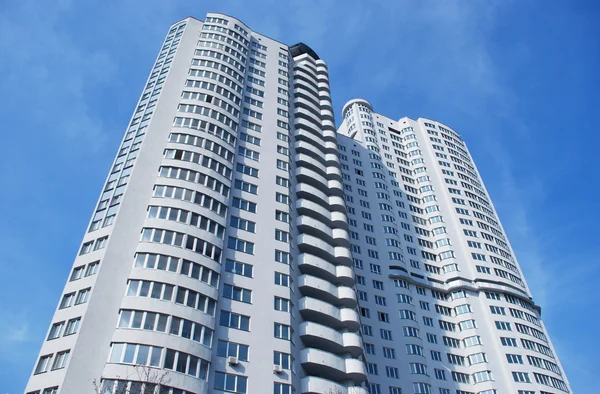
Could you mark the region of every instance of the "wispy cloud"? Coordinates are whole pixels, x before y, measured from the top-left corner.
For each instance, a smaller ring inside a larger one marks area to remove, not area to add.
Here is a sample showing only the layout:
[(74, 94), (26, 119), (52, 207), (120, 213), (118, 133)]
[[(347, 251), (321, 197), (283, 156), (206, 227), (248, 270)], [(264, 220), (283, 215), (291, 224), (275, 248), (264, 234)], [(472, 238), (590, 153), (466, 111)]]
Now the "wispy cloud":
[[(115, 73), (115, 63), (108, 52), (78, 45), (72, 34), (64, 24), (71, 11), (72, 3), (67, 1), (51, 2), (44, 4), (29, 0), (7, 2), (0, 12), (0, 51), (9, 55), (0, 57), (0, 72), (8, 77), (3, 80), (2, 95), (11, 99), (6, 102), (5, 112), (28, 113), (30, 123), (37, 129), (29, 130), (31, 134), (43, 134), (43, 138), (47, 138), (66, 142), (70, 145), (85, 144), (100, 146), (105, 142), (102, 120), (90, 105), (90, 99), (94, 93), (94, 84), (105, 81)], [(52, 131), (51, 135), (46, 134), (49, 127)]]

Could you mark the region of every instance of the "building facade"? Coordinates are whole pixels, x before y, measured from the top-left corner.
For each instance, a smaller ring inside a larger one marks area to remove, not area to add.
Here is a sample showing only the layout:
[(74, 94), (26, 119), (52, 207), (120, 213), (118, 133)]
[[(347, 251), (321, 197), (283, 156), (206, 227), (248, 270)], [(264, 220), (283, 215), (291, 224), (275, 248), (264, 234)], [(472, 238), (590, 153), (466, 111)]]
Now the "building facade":
[(26, 394), (151, 393), (160, 382), (161, 394), (238, 393), (350, 393), (541, 393), (570, 389), (482, 182), (459, 135), (434, 121), (402, 119), (396, 122), (375, 113), (368, 102), (356, 99), (345, 105), (343, 126), (336, 132), (326, 63), (305, 44), (287, 45), (255, 32), (239, 20), (223, 14), (208, 13), (204, 22), (190, 17), (171, 26), (129, 124), (89, 224), (26, 389)]
[(359, 302), (359, 310), (368, 374), (368, 386), (371, 393), (498, 394), (502, 393), (531, 394), (570, 392), (570, 387), (528, 288), (483, 182), (461, 136), (449, 127), (433, 120), (404, 118), (393, 120), (375, 112), (368, 100), (350, 100), (343, 108), (343, 121), (338, 131), (338, 141)]

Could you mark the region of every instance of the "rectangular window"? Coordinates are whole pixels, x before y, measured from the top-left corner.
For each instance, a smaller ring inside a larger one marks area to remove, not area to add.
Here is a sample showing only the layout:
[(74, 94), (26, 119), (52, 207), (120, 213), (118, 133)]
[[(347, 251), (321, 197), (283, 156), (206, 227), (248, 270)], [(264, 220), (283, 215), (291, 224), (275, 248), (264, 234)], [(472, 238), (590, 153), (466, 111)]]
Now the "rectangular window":
[(81, 318), (79, 317), (77, 318), (71, 319), (67, 322), (65, 330), (64, 335), (65, 336), (71, 335), (76, 333), (78, 329), (80, 322)]
[(227, 311), (221, 311), (220, 320), (220, 325), (227, 327), (247, 331), (249, 331), (250, 327), (250, 318), (251, 317)]
[(247, 393), (247, 377), (239, 375), (237, 375), (216, 371), (214, 381), (215, 379), (215, 384), (214, 389), (222, 391), (244, 394)]
[(52, 370), (55, 370), (65, 368), (70, 352), (70, 350), (66, 350), (66, 351), (59, 352), (57, 353), (52, 366)]
[(47, 340), (55, 339), (59, 337), (62, 333), (63, 328), (65, 324), (64, 320), (63, 322), (55, 323), (53, 324), (48, 335)]

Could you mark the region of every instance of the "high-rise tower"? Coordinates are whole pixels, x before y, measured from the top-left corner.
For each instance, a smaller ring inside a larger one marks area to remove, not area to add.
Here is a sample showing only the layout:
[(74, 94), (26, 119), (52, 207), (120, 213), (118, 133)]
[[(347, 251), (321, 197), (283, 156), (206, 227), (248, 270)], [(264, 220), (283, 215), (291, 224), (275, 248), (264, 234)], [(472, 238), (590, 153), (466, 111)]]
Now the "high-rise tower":
[(288, 46), (255, 32), (235, 18), (209, 12), (204, 21), (188, 18), (171, 26), (132, 117), (93, 214), (25, 392), (29, 394), (77, 394), (97, 392), (116, 394), (157, 394), (153, 383), (164, 374), (160, 394), (248, 393), (301, 394), (520, 394), (569, 392), (568, 384), (488, 195), (462, 139), (448, 127), (434, 121), (403, 118), (396, 122), (374, 112), (365, 100), (351, 100), (343, 109), (343, 123), (336, 134), (326, 63), (305, 44)]
[(540, 308), (534, 303), (496, 212), (464, 141), (451, 128), (433, 120), (404, 118), (393, 120), (375, 112), (369, 102), (359, 99), (350, 101), (343, 107), (343, 121), (338, 131), (339, 156), (342, 168), (364, 343), (371, 393), (464, 394), (468, 393), (491, 394), (511, 393), (520, 394), (570, 392), (568, 382), (540, 317)]
[(151, 393), (149, 382), (140, 375), (167, 372), (168, 385), (160, 394), (229, 392), (290, 394), (294, 391), (304, 393), (347, 392), (346, 387), (360, 384), (366, 378), (350, 249), (326, 63), (305, 44), (288, 46), (255, 32), (239, 20), (225, 15), (209, 13), (204, 21), (188, 18), (171, 26), (139, 100), (84, 237), (26, 390), (27, 393), (68, 394), (93, 392), (93, 380), (100, 384), (102, 393)]

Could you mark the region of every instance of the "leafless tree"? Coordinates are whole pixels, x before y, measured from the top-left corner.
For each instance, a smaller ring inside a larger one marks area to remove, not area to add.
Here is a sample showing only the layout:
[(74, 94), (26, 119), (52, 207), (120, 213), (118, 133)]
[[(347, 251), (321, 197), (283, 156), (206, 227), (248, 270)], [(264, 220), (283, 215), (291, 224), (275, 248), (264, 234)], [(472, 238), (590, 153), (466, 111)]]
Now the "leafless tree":
[[(105, 379), (105, 381), (112, 381), (111, 387), (106, 387), (103, 381), (93, 380), (94, 394), (160, 394), (167, 393), (169, 382), (170, 384), (169, 372), (143, 365), (135, 365), (132, 372), (128, 373), (124, 378), (118, 376), (112, 379)], [(114, 387), (116, 381), (116, 387)]]

